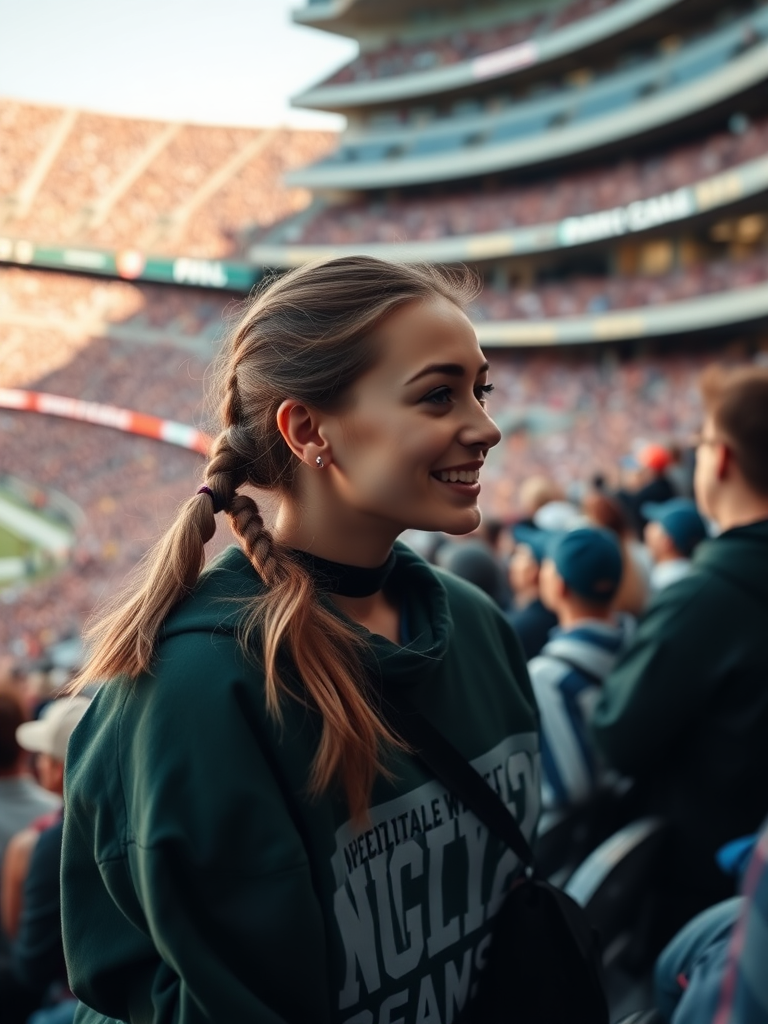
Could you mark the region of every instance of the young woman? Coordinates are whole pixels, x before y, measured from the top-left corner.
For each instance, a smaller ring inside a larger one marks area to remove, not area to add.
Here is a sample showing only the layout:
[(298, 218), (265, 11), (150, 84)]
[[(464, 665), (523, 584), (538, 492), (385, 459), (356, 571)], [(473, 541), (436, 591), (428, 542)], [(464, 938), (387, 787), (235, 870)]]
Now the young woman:
[[(387, 697), (400, 688), (498, 790), (530, 838), (539, 810), (537, 717), (517, 639), (493, 603), (472, 586), (433, 569), (395, 538), (408, 527), (463, 535), (477, 526), (481, 465), (501, 435), (485, 411), (488, 367), (465, 311), (470, 280), (356, 256), (305, 268), (278, 279), (255, 299), (234, 332), (221, 364), (221, 431), (213, 441), (203, 487), (184, 505), (129, 599), (99, 627), (83, 681), (106, 680), (70, 747), (63, 866), (64, 935), (73, 992), (84, 1002), (77, 1021), (261, 1024), (284, 1022), (451, 1022), (466, 1002), (487, 955), (493, 917), (519, 868), (517, 859), (441, 786), (386, 722)], [(239, 542), (203, 572), (204, 548), (224, 512)], [(272, 492), (270, 529), (246, 486)]]

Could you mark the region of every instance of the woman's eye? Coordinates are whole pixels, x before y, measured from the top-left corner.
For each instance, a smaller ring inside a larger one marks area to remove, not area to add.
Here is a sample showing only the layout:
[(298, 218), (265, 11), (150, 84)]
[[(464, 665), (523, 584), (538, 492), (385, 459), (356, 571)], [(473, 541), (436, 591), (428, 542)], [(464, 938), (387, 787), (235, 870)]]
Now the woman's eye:
[(448, 404), (452, 398), (452, 390), (447, 387), (440, 387), (428, 393), (423, 400), (432, 404)]
[(476, 397), (480, 402), (484, 403), (488, 395), (494, 391), (494, 386), (491, 382), (483, 385), (478, 386), (475, 390)]

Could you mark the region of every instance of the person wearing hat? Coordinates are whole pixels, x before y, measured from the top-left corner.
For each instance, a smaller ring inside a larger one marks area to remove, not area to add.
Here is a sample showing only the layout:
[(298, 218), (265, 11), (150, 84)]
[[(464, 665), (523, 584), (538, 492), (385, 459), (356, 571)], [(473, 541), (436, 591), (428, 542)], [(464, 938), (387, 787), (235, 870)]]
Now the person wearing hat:
[(646, 521), (642, 509), (645, 504), (667, 502), (676, 496), (674, 487), (666, 473), (673, 462), (673, 455), (667, 448), (659, 444), (652, 443), (643, 445), (635, 454), (623, 457), (620, 462), (623, 473), (624, 487), (616, 494), (630, 512), (641, 534)]
[[(40, 816), (57, 809), (62, 801), (41, 787), (29, 770), (28, 755), (18, 742), (17, 730), (27, 717), (23, 702), (16, 688), (10, 684), (0, 684), (0, 869), (3, 863), (7, 845), (15, 834)], [(0, 929), (0, 949), (2, 946), (2, 929)]]
[(707, 525), (693, 501), (685, 498), (677, 498), (660, 504), (650, 503), (643, 504), (642, 511), (647, 521), (644, 533), (645, 543), (653, 558), (654, 564), (651, 574), (651, 587), (654, 594), (687, 575), (691, 569), (691, 558), (698, 544), (708, 536)]
[(509, 565), (509, 581), (513, 593), (514, 607), (509, 613), (509, 619), (518, 636), (527, 660), (538, 654), (546, 642), (550, 632), (557, 624), (557, 616), (542, 603), (540, 595), (540, 567), (546, 552), (548, 533), (530, 525), (521, 523), (513, 527), (512, 533), (516, 543)]
[[(39, 719), (22, 723), (16, 730), (16, 740), (21, 748), (35, 756), (37, 776), (41, 785), (48, 791), (61, 799), (63, 795), (64, 765), (69, 738), (91, 702), (85, 697), (60, 698), (46, 705)], [(3, 866), (0, 894), (0, 905), (4, 930), (13, 939), (17, 939), (23, 907), (23, 892), (34, 850), (44, 830), (61, 821), (60, 803), (59, 810), (40, 819), (16, 834), (9, 842)]]
[(715, 538), (701, 541), (693, 554), (691, 572), (655, 596), (626, 649), (604, 683), (592, 720), (592, 735), (610, 766), (636, 780), (646, 811), (667, 819), (669, 837), (660, 907), (666, 912), (657, 937), (662, 941), (703, 908), (734, 894), (734, 884), (716, 867), (715, 852), (733, 838), (755, 833), (766, 813), (766, 780), (768, 773), (768, 653), (765, 624), (768, 619), (768, 367), (748, 366), (729, 369), (712, 365), (702, 376), (703, 424), (697, 443), (694, 485), (697, 507), (721, 530)]
[(622, 552), (616, 536), (606, 529), (580, 528), (551, 538), (541, 569), (541, 599), (557, 618), (559, 626), (538, 656), (530, 661), (528, 667), (541, 716), (543, 776), (543, 805), (549, 807), (578, 803), (589, 797), (599, 780), (600, 768), (588, 731), (588, 722), (603, 680), (614, 664), (629, 627), (627, 618), (613, 619), (612, 602), (622, 579)]

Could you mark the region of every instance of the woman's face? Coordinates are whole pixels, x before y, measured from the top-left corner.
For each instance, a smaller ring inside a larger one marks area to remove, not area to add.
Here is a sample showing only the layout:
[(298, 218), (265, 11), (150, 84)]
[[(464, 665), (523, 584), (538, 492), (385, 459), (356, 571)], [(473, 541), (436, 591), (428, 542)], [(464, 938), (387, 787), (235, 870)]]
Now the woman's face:
[(475, 529), (481, 519), (477, 501), (481, 486), (478, 477), (489, 448), (498, 443), (501, 434), (485, 410), (488, 367), (468, 318), (452, 302), (437, 296), (428, 300), (411, 302), (388, 317), (375, 337), (381, 355), (373, 367), (352, 386), (342, 412), (328, 419), (325, 424), (332, 457), (331, 473), (339, 499), (371, 522), (398, 533), (407, 528), (463, 534)]

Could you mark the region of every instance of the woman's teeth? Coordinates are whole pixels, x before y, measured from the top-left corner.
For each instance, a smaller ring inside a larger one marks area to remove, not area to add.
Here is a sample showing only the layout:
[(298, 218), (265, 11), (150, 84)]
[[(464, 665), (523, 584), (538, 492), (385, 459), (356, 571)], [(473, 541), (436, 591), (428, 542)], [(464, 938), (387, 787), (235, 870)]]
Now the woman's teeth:
[(479, 470), (466, 471), (462, 470), (448, 470), (438, 472), (436, 475), (441, 482), (449, 482), (454, 483), (458, 482), (470, 484), (478, 482), (479, 476)]

